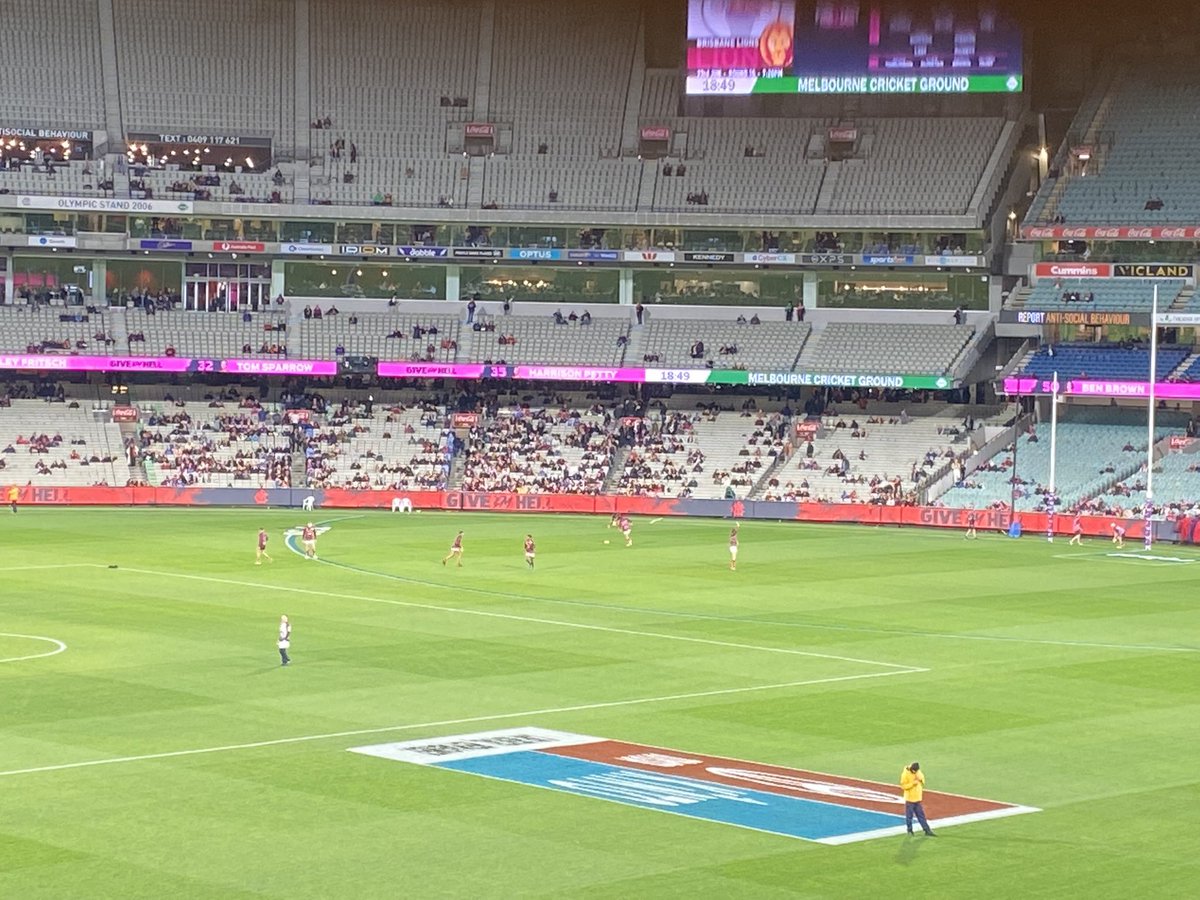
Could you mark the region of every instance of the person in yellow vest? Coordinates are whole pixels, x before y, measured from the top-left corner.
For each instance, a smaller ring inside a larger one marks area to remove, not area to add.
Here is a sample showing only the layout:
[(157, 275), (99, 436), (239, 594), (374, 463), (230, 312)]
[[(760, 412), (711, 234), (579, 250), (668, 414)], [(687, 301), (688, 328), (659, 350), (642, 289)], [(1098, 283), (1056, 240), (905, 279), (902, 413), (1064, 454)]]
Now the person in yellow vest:
[(900, 780), (900, 784), (905, 803), (905, 818), (908, 835), (913, 835), (913, 819), (915, 815), (926, 836), (932, 837), (936, 836), (928, 824), (923, 807), (923, 793), (925, 778), (918, 762), (913, 762), (903, 770)]
[(17, 506), (20, 494), (20, 490), (18, 486), (14, 485), (7, 490), (7, 496), (11, 511), (15, 514), (17, 511)]

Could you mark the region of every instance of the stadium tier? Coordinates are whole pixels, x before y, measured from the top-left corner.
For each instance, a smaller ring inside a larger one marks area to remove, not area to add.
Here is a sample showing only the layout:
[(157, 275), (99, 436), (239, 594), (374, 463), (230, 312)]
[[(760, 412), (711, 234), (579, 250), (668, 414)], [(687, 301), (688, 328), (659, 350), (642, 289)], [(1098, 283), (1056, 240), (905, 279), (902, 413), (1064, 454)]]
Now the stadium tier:
[[(1187, 286), (1185, 281), (1177, 279), (1065, 279), (1040, 279), (1024, 299), (1023, 309), (1078, 311), (1103, 310), (1149, 312), (1152, 306), (1155, 285), (1158, 289), (1159, 310), (1175, 309), (1173, 305)], [(1188, 302), (1184, 308), (1191, 309), (1195, 301), (1189, 292)]]
[[(1056, 371), (1061, 380), (1087, 378), (1138, 381), (1148, 381), (1150, 369), (1150, 350), (1148, 346), (1130, 346), (1064, 343), (1047, 345), (1039, 349), (1026, 360), (1021, 368), (1022, 373), (1040, 378), (1051, 378)], [(1191, 348), (1168, 346), (1159, 346), (1156, 360), (1156, 380), (1164, 380), (1190, 356)]]
[[(1110, 488), (1145, 467), (1147, 426), (1134, 412), (1101, 408), (1084, 408), (1067, 411), (1057, 425), (1055, 487), (1061, 510), (1078, 508), (1091, 498), (1104, 495)], [(1051, 424), (1044, 422), (1019, 437), (1015, 461), (1011, 443), (989, 458), (978, 460), (978, 467), (936, 499), (942, 505), (962, 508), (1008, 507), (1015, 495), (1018, 510), (1043, 510), (1050, 480)], [(1156, 441), (1180, 432), (1188, 417), (1164, 412), (1156, 426)]]
[(11, 484), (62, 485), (126, 485), (133, 476), (125, 451), (125, 441), (119, 426), (93, 414), (87, 402), (51, 402), (47, 400), (16, 399), (7, 401), (0, 415), (0, 481)]
[[(62, 61), (42, 79), (13, 78), (0, 100), (0, 120), (14, 125), (85, 127), (107, 160), (40, 170), (28, 156), (20, 171), (0, 170), (0, 188), (16, 193), (247, 203), (356, 205), (399, 208), (550, 209), (653, 213), (731, 213), (793, 215), (959, 215), (983, 213), (993, 198), (999, 154), (1011, 152), (1012, 124), (994, 114), (683, 116), (681, 74), (649, 65), (646, 11), (633, 2), (609, 3), (600, 15), (592, 3), (541, 1), (383, 4), (367, 15), (351, 0), (208, 2), (202, 29), (180, 28), (174, 9), (152, 0), (63, 0), (70, 6), (52, 20), (13, 13), (5, 40), (12, 59), (28, 54)], [(208, 178), (198, 180), (177, 149), (147, 150), (158, 142), (200, 146)], [(668, 129), (668, 140), (643, 159), (642, 126)], [(123, 139), (129, 146), (130, 178), (100, 165), (115, 160)], [(855, 140), (832, 150), (829, 134), (831, 127), (851, 128)], [(251, 147), (265, 148), (269, 167), (253, 163)], [(97, 38), (111, 29), (113, 44)]]
[[(1101, 102), (1085, 105), (1072, 127), (1076, 147), (1064, 147), (1062, 176), (1045, 183), (1026, 221), (1030, 223), (1043, 223), (1061, 219), (1068, 224), (1104, 224), (1125, 225), (1189, 223), (1200, 219), (1200, 163), (1194, 151), (1193, 117), (1200, 98), (1200, 80), (1186, 67), (1160, 67), (1129, 64), (1118, 70)], [(1078, 159), (1079, 150), (1086, 150), (1088, 159)]]
[(969, 325), (934, 325), (907, 323), (886, 324), (832, 322), (817, 335), (802, 355), (801, 365), (815, 371), (840, 371), (846, 368), (848, 360), (853, 359), (855, 370), (873, 373), (904, 372), (943, 374), (949, 373), (975, 337), (975, 328)]

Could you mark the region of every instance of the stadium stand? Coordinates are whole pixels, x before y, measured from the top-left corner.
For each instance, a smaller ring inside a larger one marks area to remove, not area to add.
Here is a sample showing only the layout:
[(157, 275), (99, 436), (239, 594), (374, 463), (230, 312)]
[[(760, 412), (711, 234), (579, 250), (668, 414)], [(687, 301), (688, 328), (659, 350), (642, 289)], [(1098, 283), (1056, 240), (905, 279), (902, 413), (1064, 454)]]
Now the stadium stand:
[(916, 414), (910, 416), (908, 405), (870, 403), (849, 411), (833, 412), (821, 418), (823, 428), (812, 440), (812, 456), (805, 441), (800, 441), (795, 458), (772, 474), (764, 487), (764, 499), (862, 503), (903, 504), (916, 502), (917, 491), (930, 475), (968, 451), (969, 419), (976, 429), (1000, 421), (1004, 414), (985, 408), (931, 404), (912, 408)]
[(558, 325), (552, 317), (512, 316), (487, 316), (485, 328), (465, 337), (460, 361), (473, 362), (504, 360), (509, 363), (620, 366), (624, 358), (630, 327), (627, 319), (602, 316), (592, 318), (588, 325), (566, 318)]
[(599, 494), (609, 473), (614, 438), (606, 428), (603, 409), (535, 409), (505, 406), (497, 410), (496, 415), (482, 425), (472, 428), (467, 440), (461, 488), (470, 491), (489, 491)]
[(646, 364), (671, 368), (695, 368), (705, 366), (717, 368), (759, 368), (776, 371), (791, 371), (812, 330), (807, 323), (785, 323), (770, 321), (755, 324), (695, 318), (678, 319), (654, 317), (649, 320), (641, 345), (643, 360), (630, 359), (631, 364)]
[(1186, 286), (1186, 281), (1175, 279), (1070, 279), (1064, 280), (1040, 279), (1026, 297), (1024, 304), (1025, 309), (1086, 311), (1095, 310), (1149, 311), (1152, 305), (1154, 285), (1159, 287), (1159, 308), (1164, 311), (1174, 303)]
[(52, 126), (97, 130), (105, 128), (103, 83), (98, 76), (101, 69), (101, 46), (97, 38), (99, 31), (99, 0), (60, 0), (34, 15), (25, 4), (10, 1), (4, 4), (4, 27), (0, 36), (0, 56), (9, 61), (0, 74), (0, 116), (7, 125)]
[(248, 357), (277, 357), (296, 356), (295, 345), (289, 345), (290, 337), (286, 329), (286, 314), (278, 312), (240, 313), (184, 311), (179, 310), (149, 314), (144, 308), (133, 307), (126, 310), (124, 321), (128, 354), (135, 356), (155, 356), (172, 355), (213, 359)]
[(1031, 224), (1061, 219), (1067, 223), (1135, 225), (1191, 222), (1200, 217), (1200, 163), (1194, 151), (1192, 122), (1200, 94), (1200, 78), (1186, 67), (1129, 64), (1114, 77), (1094, 121), (1085, 118), (1093, 111), (1089, 105), (1077, 117), (1070, 133), (1100, 136), (1086, 165), (1067, 162), (1061, 176), (1046, 183), (1025, 221)]
[(831, 322), (821, 331), (817, 332), (801, 357), (801, 368), (818, 372), (844, 371), (852, 359), (855, 371), (875, 374), (896, 373), (947, 374), (976, 334), (972, 325), (935, 325), (904, 323), (887, 324)]
[[(1200, 505), (1200, 462), (1194, 453), (1171, 452), (1156, 461), (1154, 467), (1153, 490), (1153, 505), (1157, 515), (1176, 515), (1194, 512)], [(1141, 516), (1146, 499), (1146, 472), (1143, 458), (1133, 474), (1080, 504), (1081, 508), (1090, 512), (1120, 516), (1132, 514)]]
[(161, 405), (153, 404), (146, 411), (148, 415), (138, 434), (139, 458), (146, 470), (149, 485), (184, 487), (196, 485), (234, 487), (285, 487), (291, 484), (291, 441), (277, 413), (272, 413), (251, 399), (227, 407), (215, 399), (207, 404), (182, 401)]
[(304, 428), (304, 447), (308, 487), (407, 490), (446, 488), (450, 468), (450, 431), (444, 427), (445, 408), (426, 401), (410, 407), (395, 400), (369, 412), (363, 400), (346, 400), (337, 408), (316, 414)]
[(54, 353), (125, 353), (125, 347), (118, 345), (111, 316), (107, 311), (85, 313), (78, 307), (47, 306), (29, 303), (21, 306), (0, 306), (0, 349), (11, 352)]
[(841, 163), (832, 192), (831, 209), (845, 214), (916, 213), (966, 213), (990, 155), (1000, 138), (1004, 120), (994, 118), (914, 117), (871, 120), (858, 126), (862, 132), (859, 154)]
[(90, 407), (61, 403), (49, 404), (44, 400), (8, 399), (0, 419), (0, 479), (9, 484), (60, 485), (126, 485), (133, 476), (125, 455), (125, 444), (118, 425), (95, 420)]
[[(1148, 346), (1124, 346), (1112, 344), (1058, 344), (1041, 347), (1026, 360), (1020, 370), (1024, 374), (1040, 378), (1051, 378), (1056, 371), (1060, 379), (1086, 378), (1138, 381), (1148, 381), (1150, 366), (1150, 351)], [(1190, 347), (1158, 346), (1156, 365), (1156, 380), (1162, 380), (1183, 363), (1190, 353)]]
[[(1061, 510), (1077, 508), (1087, 498), (1103, 493), (1144, 466), (1146, 447), (1146, 425), (1126, 410), (1091, 407), (1067, 409), (1058, 422), (1055, 484)], [(1008, 507), (1013, 495), (1013, 448), (1011, 444), (990, 458), (978, 461), (978, 469), (968, 460), (966, 478), (936, 499), (943, 505), (962, 508)], [(1020, 436), (1016, 456), (1017, 508), (1023, 510), (1043, 509), (1048, 486), (1050, 463), (1050, 423), (1040, 423), (1030, 432)], [(1182, 421), (1173, 414), (1165, 414), (1156, 426), (1156, 441), (1179, 429)]]
[[(206, 3), (203, 9), (203, 21), (194, 27), (183, 26), (176, 7), (151, 0), (112, 0), (123, 118), (126, 129), (133, 132), (206, 131), (219, 135), (265, 136), (273, 138), (277, 150), (292, 152), (295, 115), (295, 4), (278, 0), (240, 0), (236, 3)], [(234, 151), (213, 147), (212, 160), (217, 164), (234, 155)]]
[[(474, 113), (480, 21), (479, 4), (423, 2), (377, 5), (364, 16), (361, 4), (346, 0), (315, 0), (309, 8), (311, 106), (308, 120), (323, 127), (310, 129), (311, 157), (316, 164), (311, 191), (312, 201), (422, 207), (467, 205), (467, 189), (462, 160), (448, 157), (448, 134), (453, 125), (468, 121)], [(341, 138), (345, 145), (334, 157), (333, 143)], [(468, 105), (453, 104), (461, 97)], [(405, 52), (395, 52), (402, 41)]]
[(390, 312), (347, 312), (302, 320), (298, 331), (300, 351), (291, 355), (314, 359), (334, 359), (344, 356), (365, 356), (388, 360), (419, 360), (451, 362), (457, 358), (461, 322), (455, 315)]

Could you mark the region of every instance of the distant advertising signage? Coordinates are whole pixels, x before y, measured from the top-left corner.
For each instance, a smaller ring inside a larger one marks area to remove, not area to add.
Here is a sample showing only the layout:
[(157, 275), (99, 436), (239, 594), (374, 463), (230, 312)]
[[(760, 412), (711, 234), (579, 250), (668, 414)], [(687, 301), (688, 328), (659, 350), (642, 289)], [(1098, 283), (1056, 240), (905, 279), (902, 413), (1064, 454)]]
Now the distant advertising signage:
[[(1148, 399), (1150, 395), (1150, 382), (1136, 382), (1083, 379), (1075, 379), (1060, 383), (1060, 394), (1109, 398), (1118, 398), (1122, 397)], [(1154, 385), (1154, 395), (1156, 399), (1171, 400), (1200, 400), (1200, 383), (1170, 382), (1159, 382)], [(1005, 394), (1053, 394), (1052, 382), (1048, 379), (1026, 377), (1006, 377), (1003, 386)]]
[(266, 249), (265, 243), (252, 241), (214, 241), (211, 249), (215, 252), (233, 252), (256, 253), (263, 253)]
[(801, 93), (806, 94), (911, 94), (1011, 93), (1023, 90), (1022, 38), (1016, 23), (990, 5), (958, 0), (941, 3), (925, 0), (914, 5), (888, 0), (688, 0), (687, 94)]
[(314, 255), (328, 255), (333, 253), (333, 245), (329, 244), (304, 242), (294, 243), (290, 242), (280, 243), (280, 253), (285, 254)]
[(834, 143), (852, 143), (858, 140), (859, 133), (857, 127), (833, 127), (828, 129), (827, 137), (829, 142)]
[(144, 213), (151, 214), (191, 214), (194, 210), (193, 201), (160, 200), (90, 197), (42, 196), (21, 195), (17, 197), (18, 206), (24, 209), (41, 209), (68, 212), (80, 212), (130, 214)]
[(457, 258), (480, 259), (495, 259), (502, 258), (504, 254), (503, 250), (499, 248), (481, 247), (455, 247), (452, 251), (452, 255)]
[(137, 407), (129, 406), (114, 406), (111, 410), (111, 421), (116, 422), (135, 422), (139, 421), (139, 411)]
[(138, 249), (151, 251), (191, 251), (193, 248), (193, 242), (189, 240), (157, 239), (141, 239), (138, 245)]
[(570, 260), (601, 261), (618, 261), (620, 258), (620, 252), (615, 250), (568, 250), (566, 258)]
[(924, 261), (926, 266), (957, 267), (980, 267), (984, 265), (983, 257), (970, 255), (941, 255), (939, 256), (925, 256)]
[(1021, 237), (1027, 239), (1052, 240), (1132, 240), (1195, 241), (1200, 239), (1200, 226), (1073, 226), (1053, 225), (1051, 226), (1024, 226), (1021, 230)]
[(671, 134), (671, 129), (666, 126), (642, 126), (640, 130), (640, 137), (642, 141), (651, 142), (665, 142), (670, 140)]
[(1111, 326), (1149, 325), (1149, 314), (1133, 314), (1126, 312), (1071, 311), (1063, 310), (1022, 310), (1002, 310), (1000, 314), (1000, 323), (1007, 324), (1036, 325), (1073, 325), (1090, 327)]
[(624, 251), (622, 258), (624, 261), (635, 262), (673, 262), (677, 259), (675, 251), (655, 250), (638, 250), (636, 251)]
[(1122, 277), (1156, 279), (1189, 279), (1193, 277), (1194, 267), (1188, 264), (1113, 264), (1113, 277)]
[(1072, 263), (1045, 262), (1034, 265), (1034, 275), (1038, 278), (1073, 278), (1077, 279), (1108, 278), (1113, 275), (1113, 266), (1108, 263)]
[(464, 135), (469, 138), (493, 138), (495, 135), (495, 124), (487, 123), (470, 122), (465, 124), (464, 129)]
[(196, 133), (192, 134), (186, 133), (128, 133), (126, 143), (146, 143), (222, 147), (271, 147), (271, 138), (261, 137)]
[(770, 264), (793, 265), (797, 262), (797, 255), (793, 253), (766, 252), (754, 252), (743, 254), (743, 258), (744, 262), (754, 264)]
[(377, 366), (377, 374), (381, 377), (412, 378), (436, 378), (479, 379), (485, 377), (485, 370), (490, 370), (490, 366), (467, 364), (405, 362), (381, 362)]
[(390, 246), (373, 244), (347, 244), (339, 246), (339, 251), (341, 255), (355, 256), (376, 256), (385, 257), (390, 255), (391, 250)]
[(77, 241), (74, 236), (56, 235), (31, 235), (27, 237), (27, 246), (34, 247), (67, 248), (72, 248), (77, 246)]
[(34, 128), (14, 126), (0, 126), (0, 138), (11, 138), (31, 140), (42, 140), (91, 142), (93, 138), (93, 132), (89, 130), (75, 129), (64, 129)]
[(944, 390), (953, 387), (953, 381), (943, 376), (921, 376), (890, 374), (852, 373), (796, 373), (742, 372), (737, 374), (747, 375), (745, 383), (752, 385), (773, 385), (831, 387)]
[(557, 249), (547, 248), (510, 248), (506, 251), (509, 259), (538, 261), (551, 260), (560, 260), (563, 256), (563, 251)]
[(861, 260), (864, 265), (901, 265), (910, 266), (916, 264), (916, 257), (912, 255), (893, 255), (863, 254)]
[(0, 369), (51, 371), (90, 371), (107, 372), (118, 371), (179, 372), (196, 371), (194, 365), (199, 361), (188, 358), (176, 357), (118, 357), (41, 354), (0, 354)]
[(449, 248), (443, 247), (419, 246), (399, 246), (395, 248), (398, 256), (409, 258), (444, 258), (448, 256), (450, 251)]
[(336, 361), (318, 360), (256, 359), (229, 359), (221, 362), (220, 370), (226, 373), (268, 375), (337, 375), (338, 369)]
[(711, 263), (731, 263), (735, 261), (735, 254), (730, 252), (685, 252), (683, 255), (685, 261)]
[(832, 252), (808, 253), (799, 255), (799, 262), (804, 265), (822, 266), (827, 265), (851, 265), (855, 263), (855, 257), (851, 254)]
[(1191, 279), (1194, 274), (1194, 267), (1189, 264), (1163, 263), (1101, 263), (1079, 262), (1044, 262), (1034, 265), (1034, 275), (1038, 278), (1068, 278), (1079, 279), (1102, 278)]

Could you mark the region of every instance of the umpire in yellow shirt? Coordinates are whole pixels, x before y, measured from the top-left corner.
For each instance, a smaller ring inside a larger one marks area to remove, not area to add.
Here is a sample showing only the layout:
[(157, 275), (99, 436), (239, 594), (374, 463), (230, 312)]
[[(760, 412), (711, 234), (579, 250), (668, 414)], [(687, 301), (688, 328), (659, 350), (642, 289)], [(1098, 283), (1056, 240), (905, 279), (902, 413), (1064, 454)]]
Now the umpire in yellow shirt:
[(913, 819), (915, 815), (926, 836), (936, 837), (928, 824), (923, 807), (923, 793), (925, 778), (918, 762), (914, 762), (903, 769), (900, 780), (900, 786), (902, 790), (905, 803), (905, 818), (908, 835), (913, 835)]

